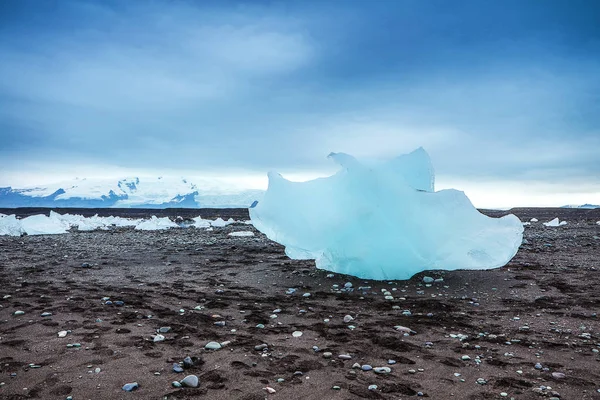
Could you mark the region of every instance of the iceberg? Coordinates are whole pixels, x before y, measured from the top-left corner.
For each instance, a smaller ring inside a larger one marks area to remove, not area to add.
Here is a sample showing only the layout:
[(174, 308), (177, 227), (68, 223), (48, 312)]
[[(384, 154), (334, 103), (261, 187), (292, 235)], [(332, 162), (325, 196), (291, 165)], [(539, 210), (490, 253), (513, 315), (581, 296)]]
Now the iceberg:
[(271, 239), (285, 246), (286, 254), (293, 259), (315, 259), (317, 268), (367, 279), (381, 280), (406, 279), (423, 270), (490, 269), (504, 266), (513, 258), (522, 242), (523, 226), (517, 216), (509, 215), (499, 218), (490, 218), (478, 212), (463, 192), (454, 189), (434, 191), (434, 173), (430, 157), (423, 148), (418, 149), (377, 166), (367, 167), (349, 154), (333, 153), (328, 157), (341, 166), (341, 170), (329, 177), (303, 182), (292, 182), (273, 172), (268, 173), (269, 184), (263, 200), (249, 210), (253, 226)]

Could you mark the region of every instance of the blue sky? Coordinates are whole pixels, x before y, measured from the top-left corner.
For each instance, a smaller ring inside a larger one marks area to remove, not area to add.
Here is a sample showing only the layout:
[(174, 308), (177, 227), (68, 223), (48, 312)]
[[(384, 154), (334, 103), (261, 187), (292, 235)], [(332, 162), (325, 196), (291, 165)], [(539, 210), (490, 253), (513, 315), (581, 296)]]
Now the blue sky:
[(329, 174), (336, 169), (325, 158), (330, 151), (343, 151), (362, 158), (388, 158), (424, 145), (436, 168), (439, 186), (463, 189), (480, 206), (549, 205), (600, 201), (600, 3), (589, 1), (445, 1), (421, 0), (333, 1), (67, 1), (6, 0), (0, 3), (0, 185), (20, 186), (84, 176), (116, 177), (147, 174), (226, 175), (262, 185), (269, 169), (300, 178)]

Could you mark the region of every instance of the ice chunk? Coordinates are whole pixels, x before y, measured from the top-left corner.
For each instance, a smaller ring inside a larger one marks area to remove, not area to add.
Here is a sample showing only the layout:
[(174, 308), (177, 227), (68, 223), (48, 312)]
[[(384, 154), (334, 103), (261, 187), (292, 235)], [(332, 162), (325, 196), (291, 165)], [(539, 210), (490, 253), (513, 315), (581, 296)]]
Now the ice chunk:
[(69, 224), (57, 216), (59, 215), (51, 211), (50, 216), (42, 215), (35, 215), (25, 218), (20, 221), (22, 230), (28, 235), (60, 234), (66, 233), (70, 228)]
[(233, 218), (230, 218), (226, 221), (219, 217), (220, 218), (218, 218), (210, 223), (212, 227), (224, 227), (231, 224), (235, 223), (235, 220), (231, 219)]
[(200, 217), (202, 216), (197, 216), (199, 217), (193, 218), (194, 222), (193, 226), (197, 228), (208, 228), (211, 226), (211, 222), (209, 220), (205, 220)]
[(0, 235), (19, 236), (24, 233), (22, 229), (20, 221), (17, 219), (15, 215), (5, 215), (3, 214), (0, 218)]
[(232, 232), (228, 234), (228, 236), (239, 237), (250, 237), (254, 236), (254, 232), (250, 231), (238, 231), (236, 232)]
[(151, 219), (141, 221), (135, 226), (135, 230), (159, 230), (178, 227), (178, 226), (175, 222), (171, 221), (168, 217), (158, 218), (156, 216), (152, 216)]
[(568, 223), (565, 221), (560, 221), (558, 217), (548, 222), (542, 224), (546, 226), (547, 227), (556, 227), (565, 225)]
[(497, 218), (490, 218), (478, 212), (463, 192), (454, 189), (434, 192), (434, 174), (428, 154), (421, 148), (409, 154), (401, 156), (382, 165), (369, 168), (347, 154), (329, 154), (343, 168), (333, 176), (305, 182), (291, 182), (276, 173), (269, 173), (269, 187), (262, 201), (249, 210), (253, 225), (271, 239), (284, 245), (288, 256), (295, 259), (315, 259), (318, 268), (376, 280), (406, 279), (423, 270), (487, 269), (503, 266), (515, 255), (522, 241), (523, 227), (520, 220), (513, 215)]

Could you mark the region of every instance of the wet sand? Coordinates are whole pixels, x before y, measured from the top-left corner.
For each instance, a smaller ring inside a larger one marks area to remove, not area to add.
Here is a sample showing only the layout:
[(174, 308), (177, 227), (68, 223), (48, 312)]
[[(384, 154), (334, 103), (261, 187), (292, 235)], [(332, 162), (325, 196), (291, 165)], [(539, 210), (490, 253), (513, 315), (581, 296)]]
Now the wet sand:
[[(315, 269), (313, 262), (288, 260), (281, 248), (248, 225), (236, 224), (208, 231), (193, 228), (151, 232), (120, 229), (47, 236), (0, 237), (0, 368), (0, 399), (146, 399), (407, 399), (421, 396), (436, 399), (600, 399), (600, 238), (600, 210), (522, 209), (512, 210), (524, 221), (536, 216), (540, 221), (525, 228), (526, 243), (507, 267), (486, 271), (426, 271), (407, 281), (367, 281)], [(245, 210), (202, 211), (194, 210), (150, 210), (137, 215), (198, 216), (246, 219)], [(172, 388), (171, 382), (190, 374), (199, 376), (199, 388)], [(196, 362), (183, 373), (172, 372), (172, 365), (189, 355)], [(354, 363), (392, 369), (387, 375), (353, 368)], [(557, 216), (568, 221), (567, 226), (548, 228), (541, 224)], [(159, 327), (171, 327), (163, 342), (152, 341)], [(231, 237), (228, 232), (254, 230), (255, 237)], [(137, 381), (140, 387), (131, 393), (122, 390), (123, 384)], [(224, 344), (220, 350), (207, 350), (203, 347), (212, 340)], [(444, 280), (424, 284), (423, 276)], [(389, 291), (395, 300), (385, 300), (384, 291)], [(395, 326), (407, 327), (413, 333), (398, 331)], [(62, 330), (70, 331), (63, 339), (56, 334)], [(341, 290), (349, 281), (353, 290)], [(343, 322), (347, 314), (354, 320)]]

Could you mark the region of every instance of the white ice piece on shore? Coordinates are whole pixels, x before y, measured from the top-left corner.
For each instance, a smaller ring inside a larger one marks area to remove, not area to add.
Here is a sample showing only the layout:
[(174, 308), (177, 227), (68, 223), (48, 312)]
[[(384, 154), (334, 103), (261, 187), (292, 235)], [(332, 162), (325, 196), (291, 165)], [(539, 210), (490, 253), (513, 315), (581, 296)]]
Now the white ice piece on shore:
[(60, 234), (66, 233), (71, 227), (68, 222), (62, 220), (57, 213), (51, 211), (50, 216), (42, 215), (43, 214), (30, 216), (20, 220), (21, 227), (24, 233), (28, 235)]
[(228, 234), (228, 236), (239, 237), (250, 237), (254, 236), (254, 232), (250, 231), (235, 231), (237, 232), (232, 232)]
[(318, 268), (363, 278), (380, 280), (407, 279), (421, 271), (435, 269), (489, 269), (503, 266), (515, 255), (522, 241), (523, 227), (520, 220), (514, 215), (497, 218), (490, 218), (478, 212), (463, 192), (453, 189), (434, 192), (434, 174), (429, 156), (424, 149), (420, 148), (409, 154), (403, 155), (381, 165), (369, 168), (348, 154), (332, 153), (329, 157), (343, 168), (336, 175), (304, 182), (291, 182), (274, 172), (269, 173), (269, 187), (262, 201), (249, 210), (253, 225), (271, 239), (285, 246), (287, 255), (294, 259), (315, 259)]
[(145, 230), (150, 231), (155, 230), (159, 230), (178, 227), (178, 225), (167, 217), (157, 218), (156, 216), (152, 216), (150, 219), (141, 221), (135, 226), (135, 230)]
[(210, 228), (211, 226), (211, 221), (203, 219), (201, 218), (203, 217), (200, 216), (193, 218), (194, 223), (195, 224), (191, 225), (197, 228)]
[(558, 217), (548, 222), (542, 224), (546, 226), (547, 227), (556, 227), (565, 225), (568, 223), (565, 221), (560, 221)]
[(231, 224), (235, 223), (235, 220), (231, 219), (233, 218), (230, 218), (226, 221), (225, 221), (220, 217), (210, 222), (211, 226), (214, 227), (224, 227)]
[(12, 215), (4, 215), (0, 216), (0, 235), (19, 236), (23, 233), (23, 230), (20, 222), (14, 214)]

